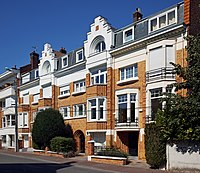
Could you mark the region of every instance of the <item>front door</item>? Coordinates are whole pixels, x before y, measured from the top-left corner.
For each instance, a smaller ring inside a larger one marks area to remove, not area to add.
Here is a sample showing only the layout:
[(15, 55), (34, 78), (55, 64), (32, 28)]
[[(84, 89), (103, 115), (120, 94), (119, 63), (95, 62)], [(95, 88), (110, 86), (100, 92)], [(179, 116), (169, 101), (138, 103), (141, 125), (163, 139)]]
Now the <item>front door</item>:
[(137, 132), (129, 132), (128, 137), (128, 141), (129, 155), (134, 156), (138, 156), (138, 139), (139, 133)]
[(29, 140), (28, 135), (24, 135), (24, 148), (28, 148), (29, 146)]

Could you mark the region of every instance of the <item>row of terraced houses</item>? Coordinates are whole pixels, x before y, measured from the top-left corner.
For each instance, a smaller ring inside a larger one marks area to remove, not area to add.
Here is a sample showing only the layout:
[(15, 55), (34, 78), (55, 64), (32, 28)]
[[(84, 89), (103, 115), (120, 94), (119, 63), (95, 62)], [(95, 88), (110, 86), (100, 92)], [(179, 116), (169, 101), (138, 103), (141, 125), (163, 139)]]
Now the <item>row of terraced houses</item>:
[[(50, 44), (46, 43), (40, 57), (36, 52), (30, 53), (30, 64), (20, 67), (18, 78), (18, 127), (19, 139), (23, 141), (23, 148), (32, 148), (31, 129), (38, 111), (50, 108), (60, 110), (66, 124), (70, 124), (72, 128), (78, 151), (87, 154), (88, 140), (95, 140), (94, 147), (97, 148), (115, 146), (140, 159), (145, 159), (144, 134), (145, 124), (154, 120), (156, 111), (164, 106), (160, 102), (163, 92), (174, 92), (173, 88), (167, 86), (179, 79), (173, 74), (173, 67), (170, 62), (178, 63), (184, 66), (187, 53), (185, 48), (187, 44), (183, 37), (189, 34), (198, 32), (200, 27), (197, 19), (199, 7), (199, 0), (185, 0), (185, 2), (181, 2), (148, 17), (143, 19), (139, 8), (133, 14), (133, 22), (129, 25), (119, 29), (113, 28), (104, 17), (100, 16), (96, 17), (90, 26), (90, 30), (87, 34), (87, 39), (84, 41), (83, 46), (68, 53), (63, 47), (58, 51), (54, 50)], [(11, 71), (5, 71), (0, 77), (0, 134), (2, 141), (2, 146), (6, 148), (15, 148), (15, 90), (12, 84), (16, 77)]]

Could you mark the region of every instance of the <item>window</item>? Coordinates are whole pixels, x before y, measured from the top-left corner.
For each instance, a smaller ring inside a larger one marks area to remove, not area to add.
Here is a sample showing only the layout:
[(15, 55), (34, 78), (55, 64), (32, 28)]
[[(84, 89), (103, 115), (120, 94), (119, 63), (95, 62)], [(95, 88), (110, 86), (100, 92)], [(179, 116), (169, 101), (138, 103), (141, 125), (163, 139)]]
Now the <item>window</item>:
[(151, 31), (155, 31), (157, 28), (157, 19), (153, 19), (155, 20), (151, 20)]
[(98, 70), (98, 72), (97, 73), (93, 73), (91, 76), (91, 85), (100, 84), (106, 84), (107, 82), (107, 71), (102, 70)]
[(95, 47), (95, 53), (98, 53), (104, 51), (106, 48), (105, 42), (104, 41), (100, 41)]
[(166, 15), (159, 17), (159, 28), (165, 27), (166, 25)]
[(76, 53), (76, 62), (79, 62), (83, 60), (83, 51), (82, 50), (77, 52)]
[(29, 104), (29, 93), (25, 93), (27, 94), (23, 94), (23, 104)]
[(85, 116), (85, 105), (83, 104), (77, 104), (79, 105), (74, 105), (73, 108), (73, 113), (74, 117)]
[(151, 117), (153, 121), (155, 118), (155, 114), (157, 113), (158, 109), (162, 110), (162, 104), (161, 100), (162, 94), (162, 88), (158, 88), (150, 90), (151, 96)]
[(39, 70), (37, 70), (39, 69), (35, 70), (35, 78), (38, 78), (39, 76)]
[(129, 41), (133, 39), (133, 31), (134, 30), (130, 29), (124, 32), (124, 42), (125, 42)]
[(137, 64), (133, 64), (135, 65), (123, 68), (120, 69), (120, 80), (124, 80), (132, 78), (134, 78), (138, 77), (138, 69)]
[(3, 100), (0, 101), (0, 106), (1, 108), (5, 108), (6, 107), (6, 103), (4, 98)]
[(5, 128), (6, 126), (6, 117), (3, 117), (2, 120), (2, 127)]
[(25, 113), (19, 113), (19, 127), (23, 128), (24, 127), (28, 127), (28, 113), (24, 112)]
[(60, 95), (63, 95), (70, 94), (70, 87), (71, 86), (68, 85), (60, 87)]
[(60, 112), (63, 116), (64, 119), (67, 118), (71, 117), (70, 116), (70, 107), (68, 106), (66, 107), (62, 107), (60, 108)]
[(117, 118), (118, 123), (120, 123), (135, 122), (136, 120), (136, 93), (128, 93), (130, 94), (126, 94), (118, 95), (118, 120)]
[(104, 98), (96, 98), (94, 99), (88, 100), (88, 110), (89, 120), (105, 120), (105, 119), (106, 111), (105, 113), (106, 107), (106, 99)]
[(74, 92), (80, 92), (84, 91), (85, 93), (85, 80), (80, 81), (76, 82), (74, 84)]
[(171, 11), (173, 12), (168, 13), (168, 25), (175, 23), (175, 11)]
[(68, 66), (68, 58), (66, 57), (65, 56), (62, 60), (62, 67), (64, 67)]
[(22, 76), (22, 84), (26, 83), (30, 81), (30, 74), (29, 73)]
[(172, 24), (176, 23), (176, 9), (172, 9), (174, 10), (171, 10), (167, 12), (163, 13), (160, 15), (152, 19), (150, 19), (149, 26), (150, 30), (149, 28), (149, 32), (155, 31), (156, 30), (167, 26)]
[(36, 93), (38, 94), (34, 94), (33, 97), (33, 103), (38, 103), (39, 97), (40, 97), (40, 93)]
[(51, 86), (47, 86), (43, 88), (43, 98), (52, 98), (52, 86), (50, 85)]

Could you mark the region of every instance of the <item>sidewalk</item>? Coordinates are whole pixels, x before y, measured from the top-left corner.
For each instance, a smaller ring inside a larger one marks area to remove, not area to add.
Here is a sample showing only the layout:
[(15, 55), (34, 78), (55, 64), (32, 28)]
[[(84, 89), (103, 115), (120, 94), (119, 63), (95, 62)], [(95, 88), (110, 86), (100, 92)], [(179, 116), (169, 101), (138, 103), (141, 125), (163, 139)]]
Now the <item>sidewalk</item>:
[(93, 169), (104, 170), (116, 173), (165, 173), (165, 171), (157, 170), (150, 169), (146, 163), (143, 161), (133, 160), (132, 159), (130, 164), (123, 166), (116, 165), (104, 164), (93, 162), (88, 162), (86, 156), (77, 156), (73, 158), (60, 158), (48, 156), (36, 155), (29, 152), (18, 152), (18, 153), (10, 151), (4, 150), (0, 150), (0, 154), (1, 153), (18, 156), (21, 157), (32, 158), (44, 161), (47, 161), (59, 164), (68, 164), (79, 167), (85, 167)]

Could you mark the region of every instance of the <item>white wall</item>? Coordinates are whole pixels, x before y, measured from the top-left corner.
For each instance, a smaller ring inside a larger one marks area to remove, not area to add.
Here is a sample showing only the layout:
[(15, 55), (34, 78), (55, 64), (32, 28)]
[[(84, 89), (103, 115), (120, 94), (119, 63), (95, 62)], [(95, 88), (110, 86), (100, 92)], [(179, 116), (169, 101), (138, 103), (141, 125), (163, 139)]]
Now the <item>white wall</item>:
[[(178, 145), (176, 144), (172, 145), (174, 146), (167, 145), (166, 149), (167, 161), (167, 169), (171, 169), (175, 168), (182, 169), (200, 169), (200, 144), (196, 145), (188, 145), (185, 143), (179, 143)], [(189, 147), (191, 147), (191, 148), (194, 152), (189, 153)]]

